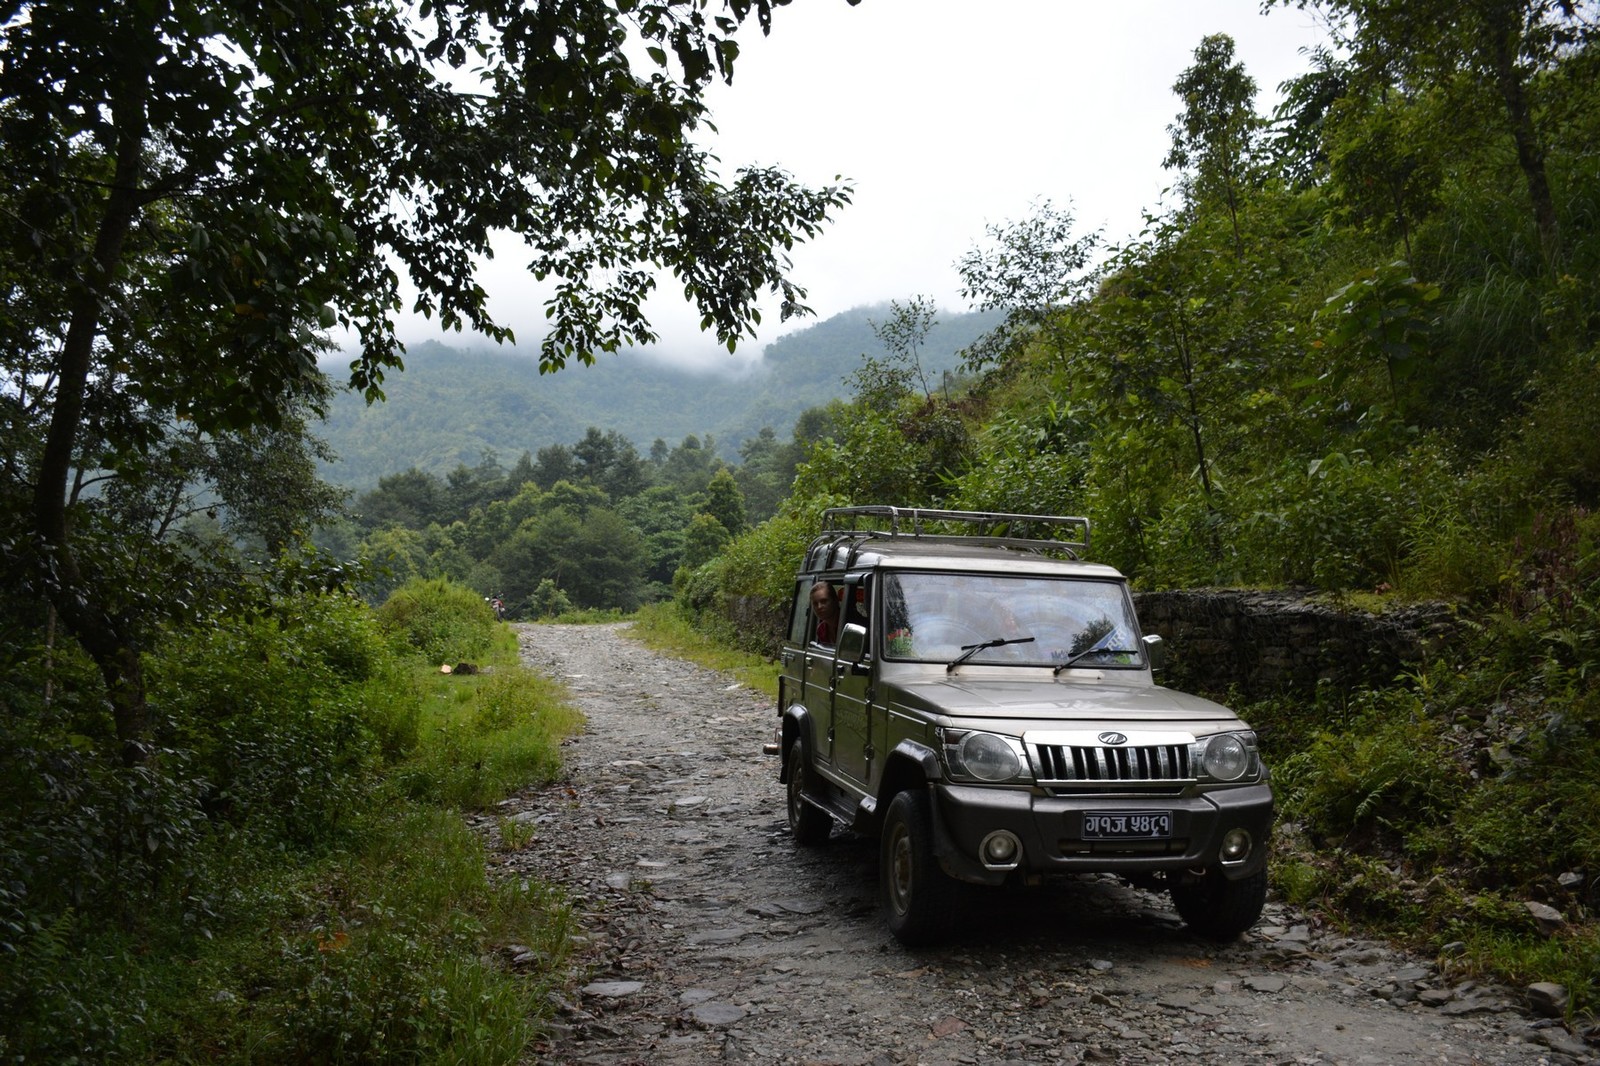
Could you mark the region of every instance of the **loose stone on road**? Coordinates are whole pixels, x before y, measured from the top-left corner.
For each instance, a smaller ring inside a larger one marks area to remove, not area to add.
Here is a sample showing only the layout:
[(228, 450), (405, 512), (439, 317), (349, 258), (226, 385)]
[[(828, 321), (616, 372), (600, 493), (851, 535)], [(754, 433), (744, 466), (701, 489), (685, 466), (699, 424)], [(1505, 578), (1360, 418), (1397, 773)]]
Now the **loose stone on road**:
[(534, 1061), (575, 1066), (728, 1062), (886, 1066), (1024, 1063), (1417, 1063), (1516, 1066), (1600, 1061), (1556, 1020), (1535, 1018), (1507, 991), (1454, 978), (1433, 962), (1339, 935), (1293, 909), (1271, 901), (1261, 924), (1234, 944), (1216, 945), (1190, 936), (1162, 896), (1096, 877), (1036, 890), (978, 893), (955, 941), (938, 950), (907, 952), (884, 929), (876, 905), (876, 841), (839, 832), (822, 848), (798, 849), (789, 838), (776, 759), (760, 754), (777, 715), (770, 701), (714, 672), (651, 652), (628, 638), (626, 625), (517, 625), (524, 663), (566, 681), (589, 724), (568, 746), (565, 781), (515, 796), (476, 824), (489, 835), (503, 819), (515, 819), (526, 846), (496, 855), (496, 876), (535, 876), (566, 891), (583, 930), (556, 1026)]

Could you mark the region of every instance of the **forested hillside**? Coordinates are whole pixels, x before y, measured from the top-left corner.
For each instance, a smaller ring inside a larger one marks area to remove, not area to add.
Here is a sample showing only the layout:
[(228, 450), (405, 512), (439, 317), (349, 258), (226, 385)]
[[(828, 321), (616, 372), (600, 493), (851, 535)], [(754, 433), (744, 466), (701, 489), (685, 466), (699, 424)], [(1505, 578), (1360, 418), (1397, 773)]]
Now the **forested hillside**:
[[(509, 463), (523, 453), (579, 440), (590, 426), (618, 432), (643, 451), (659, 438), (674, 446), (690, 435), (713, 440), (721, 457), (734, 461), (742, 444), (768, 427), (787, 438), (803, 410), (849, 394), (848, 377), (860, 368), (862, 356), (882, 357), (885, 348), (871, 327), (892, 315), (891, 307), (858, 307), (786, 334), (770, 343), (753, 366), (732, 361), (727, 372), (681, 370), (632, 349), (601, 357), (592, 365), (574, 365), (554, 375), (540, 375), (535, 357), (515, 350), (480, 348), (464, 351), (432, 341), (415, 345), (406, 355), (406, 370), (386, 384), (387, 401), (369, 407), (360, 396), (346, 391), (333, 399), (328, 420), (318, 430), (337, 459), (322, 466), (330, 482), (361, 489), (373, 488), (381, 476), (416, 468), (442, 477), (461, 464), (476, 466), (488, 451)], [(959, 354), (997, 321), (999, 314), (940, 312), (920, 353), (924, 371), (937, 379), (957, 366)]]

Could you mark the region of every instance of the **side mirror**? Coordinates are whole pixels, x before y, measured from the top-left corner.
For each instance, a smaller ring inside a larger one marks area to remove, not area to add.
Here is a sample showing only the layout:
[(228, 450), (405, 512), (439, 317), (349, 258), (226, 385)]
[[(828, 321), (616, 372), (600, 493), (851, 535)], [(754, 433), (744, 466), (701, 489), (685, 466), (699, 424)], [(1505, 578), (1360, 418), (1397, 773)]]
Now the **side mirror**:
[(847, 623), (842, 627), (837, 643), (836, 655), (839, 662), (860, 663), (865, 656), (867, 644), (867, 630), (865, 626), (855, 623)]
[(1166, 649), (1162, 637), (1158, 634), (1149, 634), (1142, 638), (1145, 648), (1145, 652), (1152, 671), (1164, 669), (1166, 658)]

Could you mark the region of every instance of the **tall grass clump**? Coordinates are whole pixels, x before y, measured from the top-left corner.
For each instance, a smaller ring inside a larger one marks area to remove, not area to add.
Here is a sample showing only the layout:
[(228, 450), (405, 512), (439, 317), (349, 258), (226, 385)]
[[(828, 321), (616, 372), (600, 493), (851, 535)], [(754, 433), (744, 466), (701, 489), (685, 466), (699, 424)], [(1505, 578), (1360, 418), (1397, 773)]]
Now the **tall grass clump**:
[(552, 780), (560, 768), (560, 742), (581, 725), (581, 715), (564, 699), (564, 691), (555, 681), (514, 664), (496, 664), (491, 671), (474, 675), (433, 675), (426, 680), (419, 744), (413, 757), (395, 771), (394, 781), (411, 799), (435, 805), (471, 809), (488, 805), (530, 782)]

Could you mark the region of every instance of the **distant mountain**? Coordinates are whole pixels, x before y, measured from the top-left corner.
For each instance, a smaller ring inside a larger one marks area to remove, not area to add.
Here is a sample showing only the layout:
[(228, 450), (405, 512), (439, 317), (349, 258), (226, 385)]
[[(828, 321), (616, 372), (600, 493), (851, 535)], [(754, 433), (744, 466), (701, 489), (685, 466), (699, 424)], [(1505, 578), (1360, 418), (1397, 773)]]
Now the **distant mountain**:
[[(459, 465), (476, 466), (486, 450), (495, 452), (505, 465), (552, 443), (572, 444), (591, 426), (619, 431), (645, 453), (658, 437), (675, 446), (687, 435), (714, 436), (718, 451), (732, 459), (743, 441), (769, 425), (786, 441), (798, 416), (808, 408), (848, 395), (847, 377), (860, 367), (862, 355), (886, 356), (870, 325), (887, 319), (891, 309), (886, 305), (853, 309), (773, 341), (753, 367), (727, 374), (674, 368), (635, 351), (602, 357), (593, 367), (573, 364), (555, 374), (539, 375), (535, 357), (512, 349), (460, 350), (432, 341), (409, 348), (404, 372), (391, 374), (385, 382), (386, 402), (368, 407), (356, 395), (342, 394), (332, 403), (328, 422), (318, 430), (340, 458), (323, 473), (332, 482), (361, 489), (375, 486), (379, 477), (416, 467), (442, 476)], [(931, 385), (958, 363), (958, 353), (998, 321), (997, 314), (942, 314), (919, 355)]]

